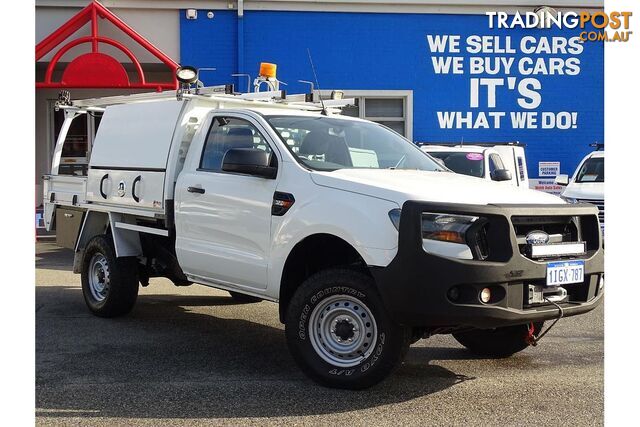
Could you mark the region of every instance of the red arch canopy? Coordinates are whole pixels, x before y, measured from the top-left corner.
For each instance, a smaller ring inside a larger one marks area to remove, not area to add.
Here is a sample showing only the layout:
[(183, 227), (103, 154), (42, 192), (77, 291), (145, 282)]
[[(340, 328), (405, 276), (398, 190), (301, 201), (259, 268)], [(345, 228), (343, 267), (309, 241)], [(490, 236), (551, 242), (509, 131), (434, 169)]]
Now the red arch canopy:
[[(50, 35), (36, 45), (36, 61), (55, 49), (59, 47), (49, 63), (45, 74), (44, 81), (35, 83), (37, 88), (148, 88), (160, 91), (164, 89), (176, 89), (178, 85), (174, 72), (179, 65), (97, 1), (93, 1)], [(106, 19), (157, 58), (171, 71), (172, 78), (171, 82), (150, 82), (146, 80), (145, 75), (139, 60), (122, 42), (98, 35), (98, 18)], [(71, 60), (64, 70), (60, 81), (53, 81), (53, 72), (57, 63), (64, 54), (72, 48), (79, 45), (91, 43), (91, 52), (80, 55)], [(138, 82), (131, 82), (123, 64), (111, 56), (99, 51), (99, 44), (108, 44), (118, 49), (128, 57), (135, 68), (138, 78)], [(91, 35), (74, 39), (62, 45), (67, 39), (89, 22), (91, 23)]]

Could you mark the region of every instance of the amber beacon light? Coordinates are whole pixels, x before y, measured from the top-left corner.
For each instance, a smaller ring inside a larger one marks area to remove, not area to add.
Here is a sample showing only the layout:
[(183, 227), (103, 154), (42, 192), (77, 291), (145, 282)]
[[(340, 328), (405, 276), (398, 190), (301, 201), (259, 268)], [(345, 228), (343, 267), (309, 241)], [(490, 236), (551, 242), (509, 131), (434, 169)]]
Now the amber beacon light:
[(265, 62), (261, 62), (260, 65), (259, 75), (262, 77), (271, 78), (276, 78), (277, 65), (272, 63)]

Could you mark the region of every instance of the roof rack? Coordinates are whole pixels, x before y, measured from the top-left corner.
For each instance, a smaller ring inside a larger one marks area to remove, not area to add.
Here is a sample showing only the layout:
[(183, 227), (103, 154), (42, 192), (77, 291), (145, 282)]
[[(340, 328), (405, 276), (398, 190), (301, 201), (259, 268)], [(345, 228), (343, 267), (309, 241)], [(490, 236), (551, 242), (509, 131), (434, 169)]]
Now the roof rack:
[[(178, 91), (170, 90), (171, 91), (153, 92), (148, 92), (125, 95), (120, 95), (104, 97), (84, 99), (71, 101), (70, 105), (81, 108), (90, 107), (104, 107), (112, 105), (140, 102), (174, 99), (178, 96)], [(233, 85), (220, 85), (216, 86), (198, 88), (198, 93), (204, 95), (232, 93), (233, 89)]]
[[(351, 105), (358, 105), (355, 98), (343, 99), (344, 91), (333, 91), (330, 100), (320, 99), (314, 103), (315, 95), (321, 96), (318, 92), (313, 90), (313, 85), (310, 93), (287, 95), (285, 90), (280, 90), (280, 82), (276, 77), (277, 64), (261, 63), (259, 74), (254, 81), (254, 92), (249, 92), (250, 84), (246, 93), (237, 93), (232, 84), (205, 87), (199, 78), (200, 70), (216, 70), (212, 68), (197, 68), (189, 66), (181, 66), (176, 69), (176, 78), (179, 83), (179, 88), (174, 91), (143, 93), (80, 100), (72, 102), (68, 91), (61, 91), (54, 107), (78, 114), (90, 111), (102, 111), (107, 107), (113, 105), (174, 99), (180, 101), (184, 99), (197, 99), (201, 101), (214, 103), (214, 108), (222, 108), (226, 103), (243, 104), (248, 107), (263, 106), (309, 110), (337, 112), (339, 108)], [(263, 85), (267, 85), (267, 91), (259, 91)], [(238, 76), (246, 74), (233, 74)]]
[(259, 92), (239, 93), (234, 92), (233, 85), (218, 85), (220, 86), (201, 87), (191, 92), (171, 91), (142, 93), (78, 100), (73, 101), (67, 96), (56, 102), (56, 108), (63, 109), (88, 110), (98, 111), (112, 105), (190, 98), (206, 101), (240, 103), (250, 106), (288, 107), (309, 110), (321, 110), (326, 107), (332, 110), (347, 106), (357, 104), (354, 98), (324, 100), (324, 107), (320, 101), (314, 101), (314, 93), (308, 93), (287, 95), (285, 90), (276, 90)]

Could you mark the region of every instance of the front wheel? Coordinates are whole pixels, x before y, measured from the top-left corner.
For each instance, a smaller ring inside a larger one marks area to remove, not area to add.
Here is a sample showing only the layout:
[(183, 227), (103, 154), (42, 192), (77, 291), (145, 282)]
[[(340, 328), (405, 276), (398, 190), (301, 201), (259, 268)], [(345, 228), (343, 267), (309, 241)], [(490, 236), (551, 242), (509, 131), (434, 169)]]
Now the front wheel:
[(305, 374), (320, 384), (331, 387), (349, 389), (361, 389), (369, 387), (384, 379), (404, 358), (411, 339), (411, 330), (395, 323), (388, 316), (378, 295), (372, 278), (362, 273), (346, 269), (332, 269), (317, 273), (306, 280), (298, 289), (288, 307), (285, 327), (288, 346), (294, 358)]
[[(526, 340), (528, 333), (528, 324), (521, 325), (509, 326), (483, 330), (478, 329), (460, 333), (454, 333), (453, 336), (457, 341), (473, 353), (482, 356), (497, 358), (501, 358), (508, 357), (527, 348), (529, 345)], [(544, 322), (534, 323), (534, 334), (538, 335), (543, 328)]]

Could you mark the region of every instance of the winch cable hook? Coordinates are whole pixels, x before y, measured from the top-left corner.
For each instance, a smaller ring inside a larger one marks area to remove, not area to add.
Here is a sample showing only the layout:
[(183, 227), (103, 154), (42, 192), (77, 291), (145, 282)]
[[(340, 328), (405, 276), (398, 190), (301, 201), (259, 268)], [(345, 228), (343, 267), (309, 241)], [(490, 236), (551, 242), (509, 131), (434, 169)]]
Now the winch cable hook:
[(559, 311), (558, 316), (550, 326), (543, 332), (537, 336), (535, 334), (535, 327), (532, 321), (528, 327), (527, 335), (524, 340), (531, 346), (537, 346), (538, 342), (542, 339), (563, 316), (564, 312), (560, 305), (552, 301), (545, 297), (545, 300), (556, 307)]

